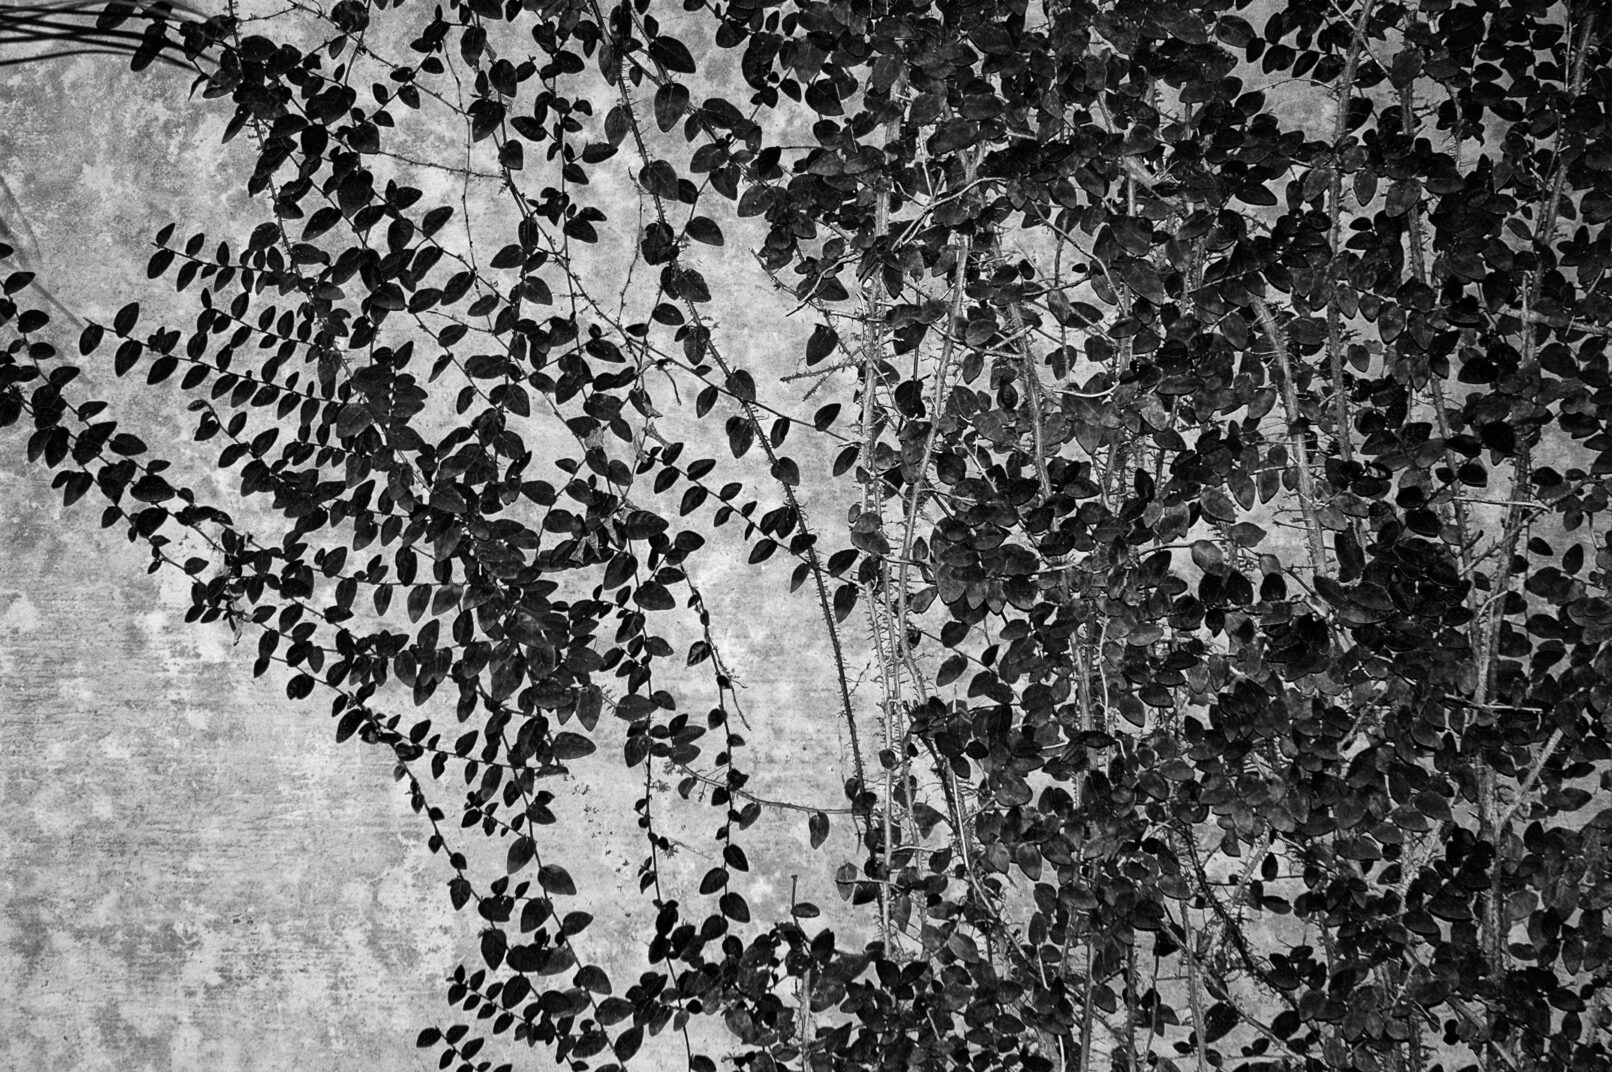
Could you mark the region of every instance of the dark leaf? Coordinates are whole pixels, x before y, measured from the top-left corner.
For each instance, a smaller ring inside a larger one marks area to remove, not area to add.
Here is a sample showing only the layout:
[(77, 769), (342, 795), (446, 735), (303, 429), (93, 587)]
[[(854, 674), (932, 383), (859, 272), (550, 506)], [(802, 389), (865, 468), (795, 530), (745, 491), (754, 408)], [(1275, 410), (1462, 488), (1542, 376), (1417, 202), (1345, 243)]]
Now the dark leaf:
[(612, 991), (612, 987), (608, 977), (602, 969), (595, 965), (587, 965), (578, 970), (573, 983), (580, 988), (595, 993), (609, 995)]
[(490, 928), (482, 931), (480, 939), (480, 947), (483, 958), (489, 968), (496, 970), (502, 964), (507, 948), (507, 937), (502, 930), (495, 928)]
[(643, 1029), (635, 1025), (620, 1033), (616, 1038), (613, 1049), (618, 1061), (625, 1063), (631, 1059), (640, 1049), (643, 1039)]
[(720, 246), (724, 244), (724, 237), (720, 228), (713, 220), (704, 216), (695, 216), (689, 220), (685, 228), (685, 232), (690, 238), (703, 243), (715, 246)]
[(669, 132), (688, 109), (689, 101), (689, 91), (679, 83), (667, 82), (660, 86), (655, 95), (654, 102), (654, 109), (657, 125), (662, 132)]
[(1204, 1014), (1205, 1028), (1204, 1044), (1211, 1044), (1226, 1036), (1241, 1020), (1240, 1014), (1234, 1006), (1226, 1002), (1219, 1002), (1209, 1007)]
[(574, 732), (564, 731), (555, 737), (552, 750), (555, 758), (563, 761), (586, 757), (596, 751), (597, 747), (590, 739)]
[(719, 903), (723, 915), (738, 923), (746, 923), (750, 921), (750, 912), (747, 904), (743, 897), (736, 892), (730, 891), (720, 897)]
[(558, 865), (548, 863), (540, 868), (538, 876), (539, 882), (544, 891), (551, 895), (563, 895), (574, 896), (576, 892), (575, 884), (566, 870)]
[(127, 336), (134, 326), (139, 316), (140, 307), (138, 302), (131, 302), (121, 308), (113, 319), (113, 331), (120, 336)]
[(980, 138), (980, 129), (977, 123), (969, 119), (955, 118), (943, 122), (929, 139), (926, 148), (932, 156), (944, 156), (972, 146)]
[(532, 838), (525, 836), (519, 836), (510, 845), (507, 856), (506, 871), (509, 875), (517, 873), (530, 863), (535, 854), (535, 844)]
[(694, 74), (698, 70), (688, 49), (678, 39), (664, 35), (656, 37), (650, 44), (648, 50), (651, 58), (668, 70), (682, 74)]

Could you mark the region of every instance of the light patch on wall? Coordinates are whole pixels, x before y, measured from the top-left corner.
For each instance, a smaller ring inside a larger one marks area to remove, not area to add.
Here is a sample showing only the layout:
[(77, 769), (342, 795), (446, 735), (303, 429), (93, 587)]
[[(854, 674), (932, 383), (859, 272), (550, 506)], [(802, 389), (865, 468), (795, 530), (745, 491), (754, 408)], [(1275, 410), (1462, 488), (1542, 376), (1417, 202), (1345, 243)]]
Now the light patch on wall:
[(37, 608), (24, 593), (10, 593), (0, 596), (0, 600), (9, 600), (9, 604), (0, 615), (0, 632), (11, 632), (26, 633), (35, 631), (39, 626), (40, 618)]

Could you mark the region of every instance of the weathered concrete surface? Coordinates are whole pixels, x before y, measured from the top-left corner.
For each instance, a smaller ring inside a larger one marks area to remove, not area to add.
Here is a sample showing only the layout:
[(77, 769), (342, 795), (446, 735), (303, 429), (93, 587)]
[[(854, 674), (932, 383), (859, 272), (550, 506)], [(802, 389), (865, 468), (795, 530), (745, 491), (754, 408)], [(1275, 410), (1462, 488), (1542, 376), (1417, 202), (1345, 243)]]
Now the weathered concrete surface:
[(463, 938), (441, 898), (440, 865), (423, 854), (405, 802), (375, 757), (336, 747), (324, 721), (245, 673), (224, 631), (185, 627), (172, 596), (143, 574), (138, 558), (90, 532), (82, 515), (64, 518), (22, 481), (6, 479), (1, 530), (8, 553), (0, 573), (0, 785), (5, 817), (0, 853), (0, 1017), (4, 1066), (97, 1069), (262, 1069), (295, 1067), (411, 1068), (408, 1029), (441, 1011), (441, 978)]

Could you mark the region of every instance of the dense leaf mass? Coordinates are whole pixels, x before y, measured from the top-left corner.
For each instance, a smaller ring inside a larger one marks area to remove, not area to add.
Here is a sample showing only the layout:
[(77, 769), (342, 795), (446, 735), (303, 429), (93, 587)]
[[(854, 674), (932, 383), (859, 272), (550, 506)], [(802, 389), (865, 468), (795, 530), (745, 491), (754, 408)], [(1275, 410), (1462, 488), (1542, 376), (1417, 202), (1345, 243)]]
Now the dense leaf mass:
[[(458, 968), (448, 998), (475, 1022), (420, 1034), (447, 1067), (484, 1070), (489, 1037), (541, 1044), (572, 1069), (628, 1067), (649, 1037), (718, 1016), (746, 1068), (1595, 1070), (1612, 1064), (1611, 810), (1598, 797), (1612, 768), (1612, 541), (1601, 532), (1611, 471), (1612, 19), (1593, 1), (1151, 0), (1027, 2), (452, 0), (442, 6), (349, 0), (247, 24), (110, 5), (149, 27), (135, 66), (151, 62), (166, 25), (257, 160), (245, 183), (263, 212), (246, 239), (158, 233), (148, 270), (194, 298), (194, 324), (152, 324), (133, 301), (66, 352), (25, 271), (4, 278), (0, 411), (70, 504), (93, 493), (114, 525), (193, 580), (192, 618), (250, 632), (259, 674), (279, 663), (291, 697), (330, 696), (337, 734), (389, 749), (450, 875), (452, 904), (480, 916), (482, 963)], [(852, 751), (844, 801), (778, 802), (746, 791), (740, 700), (699, 582), (702, 549), (721, 528), (758, 570), (785, 569), (820, 622)], [(649, 971), (629, 985), (596, 963), (543, 776), (621, 777), (640, 780)], [(187, 407), (243, 495), (268, 500), (281, 529), (254, 535), (75, 387), (76, 360), (116, 371)], [(857, 924), (838, 936), (807, 902), (771, 919), (758, 906), (744, 834), (767, 808), (800, 811)], [(751, 247), (757, 272), (809, 318), (794, 373), (737, 356), (710, 247)], [(698, 890), (667, 888), (664, 774), (718, 816)], [(498, 839), (506, 874), (476, 874), (455, 837)], [(435, 129), (461, 143), (435, 171), (409, 147)], [(475, 180), (501, 192), (472, 220), (458, 191)], [(849, 816), (856, 840), (831, 840), (830, 812)], [(859, 660), (876, 695), (852, 700)]]

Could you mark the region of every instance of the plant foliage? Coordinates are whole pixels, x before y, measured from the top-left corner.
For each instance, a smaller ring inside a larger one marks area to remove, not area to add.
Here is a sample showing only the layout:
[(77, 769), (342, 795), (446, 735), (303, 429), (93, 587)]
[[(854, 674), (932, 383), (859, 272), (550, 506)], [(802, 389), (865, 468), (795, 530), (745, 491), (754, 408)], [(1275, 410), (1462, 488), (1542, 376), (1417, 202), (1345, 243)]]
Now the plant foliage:
[[(1612, 1063), (1608, 738), (1612, 725), (1612, 543), (1605, 534), (1612, 421), (1612, 55), (1601, 5), (1490, 0), (719, 1), (453, 0), (443, 5), (344, 0), (249, 23), (141, 7), (145, 63), (168, 33), (208, 66), (194, 88), (251, 145), (261, 222), (224, 242), (164, 227), (148, 267), (197, 303), (193, 325), (150, 324), (135, 301), (69, 345), (28, 298), (28, 272), (4, 278), (0, 414), (70, 503), (86, 498), (193, 583), (191, 618), (249, 632), (259, 674), (280, 666), (291, 698), (329, 698), (337, 735), (391, 751), (461, 910), (480, 918), (482, 962), (457, 969), (448, 992), (463, 1021), (419, 1035), (449, 1069), (490, 1069), (489, 1038), (542, 1046), (573, 1070), (630, 1068), (646, 1038), (719, 1016), (745, 1069), (1593, 1069)], [(742, 540), (754, 570), (785, 570), (823, 634), (851, 752), (844, 801), (765, 802), (746, 791), (740, 701), (698, 578), (716, 531)], [(613, 980), (599, 960), (543, 776), (637, 780), (648, 974)], [(271, 503), (280, 530), (253, 534), (75, 387), (88, 361), (185, 405), (242, 495)], [(803, 902), (776, 920), (753, 913), (745, 835), (766, 807), (794, 808), (862, 928), (850, 939)], [(730, 344), (712, 265), (739, 248), (813, 323), (786, 364), (747, 361)], [(663, 814), (680, 796), (709, 804), (712, 865), (696, 889), (668, 889)], [(459, 838), (497, 841), (502, 869), (477, 873)], [(850, 859), (830, 856), (830, 813), (855, 828)], [(848, 678), (866, 661), (878, 695), (854, 703)], [(474, 181), (498, 192), (469, 218), (459, 191)], [(716, 1066), (691, 1043), (691, 1072)]]

